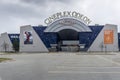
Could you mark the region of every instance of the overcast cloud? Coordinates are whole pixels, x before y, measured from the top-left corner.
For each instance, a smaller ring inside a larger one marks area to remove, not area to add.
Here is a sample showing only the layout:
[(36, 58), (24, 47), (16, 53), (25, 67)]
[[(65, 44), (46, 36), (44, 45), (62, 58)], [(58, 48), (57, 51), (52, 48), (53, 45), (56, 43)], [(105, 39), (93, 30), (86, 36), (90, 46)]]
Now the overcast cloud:
[(20, 27), (20, 26), (27, 25), (41, 25), (39, 24), (45, 25), (44, 22), (45, 19), (55, 13), (65, 11), (76, 11), (85, 15), (91, 19), (92, 21), (91, 25), (98, 24), (102, 25), (107, 24), (114, 24), (118, 25), (119, 30), (120, 32), (120, 27), (119, 29), (120, 23), (120, 9), (119, 9), (120, 7), (119, 2), (120, 4), (120, 0), (85, 0), (0, 0), (0, 33), (6, 32), (10, 33), (14, 33), (15, 32), (19, 33)]

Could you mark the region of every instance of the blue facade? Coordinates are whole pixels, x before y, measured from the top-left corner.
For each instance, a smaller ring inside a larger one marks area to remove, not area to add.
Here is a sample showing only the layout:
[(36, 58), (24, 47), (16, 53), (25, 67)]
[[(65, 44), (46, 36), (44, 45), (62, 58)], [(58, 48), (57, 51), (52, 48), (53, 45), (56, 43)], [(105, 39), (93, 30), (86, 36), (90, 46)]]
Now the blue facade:
[(91, 32), (80, 32), (79, 34), (79, 38), (80, 44), (85, 44), (85, 48), (81, 49), (81, 51), (87, 51), (94, 41), (100, 32), (103, 28), (105, 26), (89, 26), (89, 28), (93, 31)]
[(120, 50), (120, 33), (118, 33), (118, 42), (119, 52)]
[[(103, 28), (105, 26), (89, 26), (89, 28), (93, 31), (91, 32), (79, 32), (79, 40), (80, 44), (85, 44), (85, 48), (81, 49), (81, 51), (87, 51), (90, 47), (96, 38)], [(34, 26), (33, 28), (39, 37), (43, 42), (47, 48), (50, 48), (51, 47), (50, 44), (57, 44), (58, 42), (58, 38), (57, 33), (51, 33), (53, 32), (49, 33), (45, 33), (44, 30), (45, 30), (47, 26), (43, 27), (42, 26), (40, 27)]]
[(14, 44), (15, 41), (19, 43), (20, 42), (19, 38), (20, 34), (8, 34), (9, 37), (12, 44)]
[(39, 37), (43, 42), (47, 48), (50, 48), (51, 47), (50, 44), (57, 44), (57, 34), (55, 33), (44, 33), (44, 29), (45, 31), (46, 27), (36, 27), (34, 26), (33, 28)]

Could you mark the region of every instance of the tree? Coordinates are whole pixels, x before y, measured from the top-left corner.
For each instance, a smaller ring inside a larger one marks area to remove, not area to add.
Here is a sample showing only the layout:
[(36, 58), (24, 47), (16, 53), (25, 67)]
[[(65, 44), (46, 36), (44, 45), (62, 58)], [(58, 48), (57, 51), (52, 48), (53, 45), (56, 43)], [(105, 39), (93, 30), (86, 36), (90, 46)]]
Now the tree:
[(4, 40), (4, 44), (3, 42), (2, 46), (5, 52), (7, 52), (7, 48), (9, 48), (9, 46)]
[(15, 52), (19, 52), (19, 41), (16, 39), (14, 39), (13, 42), (13, 49)]

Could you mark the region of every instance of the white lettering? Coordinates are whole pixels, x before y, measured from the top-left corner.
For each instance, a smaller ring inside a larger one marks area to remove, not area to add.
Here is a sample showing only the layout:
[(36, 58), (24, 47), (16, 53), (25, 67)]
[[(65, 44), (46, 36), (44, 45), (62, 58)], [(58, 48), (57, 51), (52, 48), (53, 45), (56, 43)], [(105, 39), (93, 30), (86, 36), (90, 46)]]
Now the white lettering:
[(90, 25), (91, 21), (92, 20), (88, 19), (89, 18), (81, 14), (74, 11), (73, 12), (69, 11), (65, 11), (63, 12), (59, 12), (55, 14), (54, 14), (48, 18), (44, 20), (46, 21), (43, 22), (46, 22), (44, 23), (48, 25), (61, 18), (68, 17), (72, 17), (84, 22), (84, 23), (88, 25), (89, 23)]

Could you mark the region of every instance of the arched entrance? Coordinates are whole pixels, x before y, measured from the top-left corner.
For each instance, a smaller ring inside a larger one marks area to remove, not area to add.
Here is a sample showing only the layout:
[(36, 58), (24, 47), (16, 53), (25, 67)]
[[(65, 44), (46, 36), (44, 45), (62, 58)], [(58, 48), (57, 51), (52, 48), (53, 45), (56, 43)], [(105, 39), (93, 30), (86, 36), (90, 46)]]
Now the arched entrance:
[(58, 33), (58, 36), (59, 40), (79, 40), (79, 35), (77, 31), (70, 29), (64, 29), (62, 30), (56, 33)]
[(57, 48), (58, 46), (57, 50), (60, 51), (72, 51), (70, 52), (75, 51), (73, 52), (79, 51), (79, 33), (76, 31), (72, 29), (64, 29), (62, 30), (58, 32), (57, 31), (58, 39), (58, 44)]
[(56, 33), (57, 35), (57, 44), (51, 44), (51, 47), (54, 48), (55, 48), (59, 51), (75, 51), (73, 52), (79, 51), (80, 44), (79, 43), (80, 39), (79, 41), (79, 32), (91, 32), (91, 29), (85, 24), (79, 20), (71, 18), (63, 18), (61, 19), (60, 19), (56, 21), (55, 21), (48, 26), (44, 31), (44, 32), (49, 33)]

